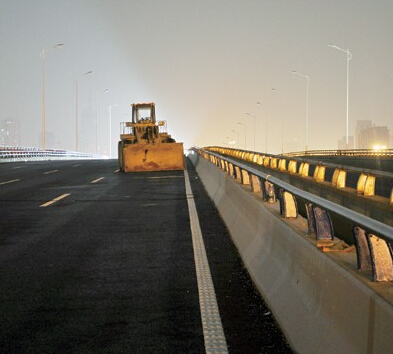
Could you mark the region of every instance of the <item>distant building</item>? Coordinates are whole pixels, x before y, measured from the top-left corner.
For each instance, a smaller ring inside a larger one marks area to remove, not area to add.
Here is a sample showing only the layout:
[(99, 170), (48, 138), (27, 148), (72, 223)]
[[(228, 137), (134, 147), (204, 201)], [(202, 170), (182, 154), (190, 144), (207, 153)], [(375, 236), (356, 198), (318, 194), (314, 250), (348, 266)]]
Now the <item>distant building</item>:
[(356, 124), (355, 139), (355, 144), (357, 149), (364, 149), (366, 148), (363, 144), (361, 135), (363, 131), (367, 129), (372, 127), (372, 121), (370, 120), (357, 120)]
[(359, 144), (360, 148), (365, 149), (387, 149), (390, 145), (390, 135), (387, 126), (372, 126), (361, 131), (359, 135)]
[(0, 145), (11, 146), (19, 146), (20, 144), (20, 124), (19, 120), (5, 119), (3, 119), (0, 124)]
[(346, 136), (343, 136), (338, 142), (338, 149), (340, 150), (344, 150), (348, 148), (348, 149), (354, 149), (354, 137), (352, 136), (348, 136), (348, 147), (346, 145)]

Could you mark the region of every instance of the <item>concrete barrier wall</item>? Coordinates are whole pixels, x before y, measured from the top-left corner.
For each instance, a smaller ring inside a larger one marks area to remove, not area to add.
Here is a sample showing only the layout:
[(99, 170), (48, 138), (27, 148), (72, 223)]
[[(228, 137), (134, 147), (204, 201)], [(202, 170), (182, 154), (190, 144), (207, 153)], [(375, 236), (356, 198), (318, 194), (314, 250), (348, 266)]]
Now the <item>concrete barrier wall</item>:
[[(357, 271), (336, 261), (334, 256), (321, 252), (306, 236), (304, 230), (305, 221), (299, 219), (292, 221), (285, 220), (279, 215), (277, 204), (273, 207), (264, 203), (254, 194), (234, 180), (213, 164), (195, 154), (190, 156), (209, 195), (215, 203), (224, 221), (255, 284), (270, 308), (292, 347), (297, 353), (382, 353), (393, 352), (393, 304), (372, 289), (374, 285), (356, 274)], [(346, 263), (354, 264), (356, 255), (352, 253), (344, 256), (352, 258)], [(393, 285), (381, 284), (389, 293), (393, 293)]]

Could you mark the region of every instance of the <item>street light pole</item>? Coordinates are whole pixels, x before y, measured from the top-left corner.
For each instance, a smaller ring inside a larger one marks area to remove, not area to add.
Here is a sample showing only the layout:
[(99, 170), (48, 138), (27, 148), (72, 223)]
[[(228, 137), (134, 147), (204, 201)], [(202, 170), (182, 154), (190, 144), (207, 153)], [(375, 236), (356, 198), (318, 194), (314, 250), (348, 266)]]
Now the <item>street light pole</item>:
[[(281, 117), (282, 125), (282, 153), (283, 151), (283, 144), (284, 134), (284, 130), (283, 117)], [(281, 91), (276, 90), (278, 89), (272, 88), (271, 87), (270, 91), (278, 93)], [(266, 134), (266, 141), (267, 139), (267, 132)], [(267, 122), (266, 125), (267, 127)]]
[(113, 104), (115, 105), (110, 104), (108, 108), (109, 112), (109, 145), (109, 158), (113, 157), (112, 156), (112, 135), (111, 137), (112, 131), (112, 108), (118, 106), (118, 104)]
[[(98, 129), (99, 107), (99, 93), (100, 93), (99, 91), (96, 95), (96, 128), (95, 126), (96, 130), (95, 142), (96, 148), (96, 155), (98, 152)], [(101, 91), (101, 93), (105, 93), (109, 92), (109, 89), (104, 89), (106, 90)]]
[[(265, 152), (267, 155), (267, 148), (268, 132), (268, 116), (267, 103), (266, 106), (266, 110), (265, 127)], [(262, 104), (260, 102), (256, 102), (256, 104), (261, 106)]]
[(239, 131), (231, 130), (233, 133), (237, 134), (237, 146), (239, 149)]
[(307, 153), (308, 149), (308, 124), (309, 120), (308, 116), (309, 98), (309, 85), (310, 77), (307, 75), (300, 73), (296, 71), (292, 71), (292, 75), (293, 74), (306, 78), (306, 108), (305, 127), (305, 150)]
[(347, 54), (347, 80), (346, 99), (346, 150), (348, 150), (349, 144), (349, 61), (351, 60), (352, 56), (352, 55), (349, 51), (349, 49), (347, 50), (341, 48), (333, 44), (328, 44), (329, 47), (336, 49), (343, 52)]
[(238, 124), (244, 126), (245, 132), (245, 143), (244, 146), (245, 144), (244, 148), (246, 151), (246, 127), (247, 129), (246, 125), (239, 122)]
[(254, 153), (255, 151), (255, 136), (256, 126), (256, 122), (255, 115), (251, 115), (250, 113), (247, 113), (245, 114), (253, 118), (254, 120)]
[(75, 124), (76, 135), (75, 136), (76, 141), (75, 142), (75, 151), (78, 151), (78, 78), (88, 75), (93, 73), (93, 71), (89, 71), (75, 78), (76, 105), (76, 109)]
[(42, 60), (42, 145), (44, 151), (46, 148), (46, 118), (45, 113), (46, 115), (45, 102), (45, 53), (62, 47), (65, 44), (59, 43), (52, 48), (48, 49), (43, 48), (40, 54), (40, 56)]
[[(262, 105), (259, 101), (255, 103), (258, 105), (261, 106)], [(263, 148), (262, 143), (262, 138), (261, 141), (261, 152)], [(265, 153), (267, 153), (266, 148), (266, 139), (265, 142)], [(261, 129), (262, 127), (262, 121), (261, 123)], [(266, 122), (267, 120), (267, 115), (266, 117)]]

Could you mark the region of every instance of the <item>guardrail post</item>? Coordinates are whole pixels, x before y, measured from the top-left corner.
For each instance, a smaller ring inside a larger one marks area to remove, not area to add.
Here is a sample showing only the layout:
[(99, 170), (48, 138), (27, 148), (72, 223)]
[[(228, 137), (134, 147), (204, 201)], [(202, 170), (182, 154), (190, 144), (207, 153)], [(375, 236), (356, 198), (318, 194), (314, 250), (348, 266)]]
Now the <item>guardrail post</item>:
[(316, 234), (316, 227), (314, 214), (313, 210), (313, 206), (311, 203), (307, 202), (305, 202), (305, 206), (306, 210), (308, 227), (308, 235), (313, 236), (317, 235)]
[(250, 185), (250, 180), (248, 171), (241, 169), (241, 183), (244, 185)]
[(251, 176), (250, 180), (251, 182), (251, 189), (253, 193), (257, 193), (261, 192), (261, 182), (258, 176), (254, 175), (255, 174), (250, 174)]
[(308, 224), (308, 235), (316, 235), (316, 240), (333, 240), (334, 236), (333, 225), (329, 213), (323, 209), (318, 206), (315, 206), (310, 203), (306, 203), (306, 208)]
[(363, 194), (365, 189), (365, 185), (367, 177), (367, 175), (363, 173), (361, 173), (358, 179), (357, 186), (357, 193), (359, 194)]
[(279, 189), (280, 212), (280, 214), (284, 216), (286, 218), (297, 218), (298, 214), (297, 205), (295, 197), (290, 193), (282, 189)]
[(286, 171), (286, 159), (279, 159), (278, 163), (278, 167), (280, 171)]
[(346, 185), (346, 176), (347, 172), (344, 170), (337, 168), (336, 168), (333, 175), (332, 180), (332, 186), (335, 187), (340, 188), (344, 188)]
[(392, 188), (390, 196), (390, 204), (393, 204), (393, 188)]
[(315, 181), (319, 182), (323, 182), (325, 179), (325, 173), (326, 167), (322, 165), (317, 165), (315, 170), (314, 173), (313, 177)]
[(364, 196), (374, 196), (375, 194), (375, 176), (371, 175), (368, 175), (366, 180), (365, 183), (364, 192)]
[(298, 173), (297, 172), (297, 161), (293, 160), (290, 160), (288, 166), (288, 172), (292, 174)]
[(309, 163), (306, 162), (302, 162), (299, 168), (299, 174), (303, 177), (308, 177), (309, 171)]
[(275, 189), (273, 184), (271, 183), (266, 179), (262, 184), (262, 195), (264, 200), (269, 203), (274, 203), (277, 201)]
[(393, 281), (393, 271), (392, 254), (392, 250), (391, 245), (384, 240), (372, 234), (368, 234), (368, 242), (370, 250), (371, 260), (372, 265), (373, 281), (383, 282)]
[(235, 167), (235, 179), (240, 182), (241, 182), (241, 172), (240, 167), (236, 166)]
[(232, 163), (228, 163), (228, 171), (227, 171), (229, 175), (233, 178), (234, 176), (234, 167)]
[(357, 226), (353, 228), (353, 234), (357, 255), (357, 263), (358, 269), (362, 271), (367, 270), (372, 270), (373, 280), (378, 282), (387, 281), (393, 281), (393, 271), (392, 248), (390, 244), (384, 240), (372, 234), (368, 234), (365, 230)]
[(355, 243), (357, 258), (357, 265), (359, 270), (371, 270), (372, 266), (371, 257), (367, 239), (368, 237), (365, 231), (359, 227), (353, 227), (353, 236)]
[(228, 167), (229, 163), (228, 162), (224, 160), (223, 163), (224, 161), (224, 168), (225, 172), (229, 173), (228, 172), (229, 166)]

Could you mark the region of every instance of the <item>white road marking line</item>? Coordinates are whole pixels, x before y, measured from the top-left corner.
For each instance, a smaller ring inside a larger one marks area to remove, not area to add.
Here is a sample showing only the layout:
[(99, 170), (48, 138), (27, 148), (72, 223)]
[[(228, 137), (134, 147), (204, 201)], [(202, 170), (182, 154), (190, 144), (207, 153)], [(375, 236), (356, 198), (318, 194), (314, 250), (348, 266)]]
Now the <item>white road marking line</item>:
[(106, 177), (99, 177), (101, 178), (97, 178), (97, 179), (92, 181), (91, 183), (95, 183), (99, 182), (99, 181), (104, 179)]
[(49, 171), (42, 173), (45, 174), (50, 174), (58, 172), (60, 170), (51, 170), (53, 171)]
[(147, 177), (147, 179), (160, 179), (175, 178), (183, 178), (183, 176), (175, 176), (171, 175), (173, 176), (165, 176), (151, 177)]
[(78, 167), (82, 165), (79, 164), (75, 164), (77, 165), (73, 165), (72, 167)]
[(61, 195), (58, 197), (39, 206), (42, 207), (46, 207), (56, 202), (69, 196), (70, 194), (71, 193), (68, 193)]
[(16, 179), (12, 180), (3, 182), (0, 183), (0, 185), (3, 185), (15, 182), (20, 181), (20, 179)]
[(116, 173), (117, 173), (121, 170), (119, 169), (118, 169), (113, 172)]
[(187, 170), (184, 170), (187, 199), (190, 219), (190, 223), (192, 234), (192, 239), (194, 251), (194, 257), (197, 276), (199, 298), (206, 353), (228, 353), (227, 345), (218, 308), (216, 296), (208, 262), (196, 208)]

